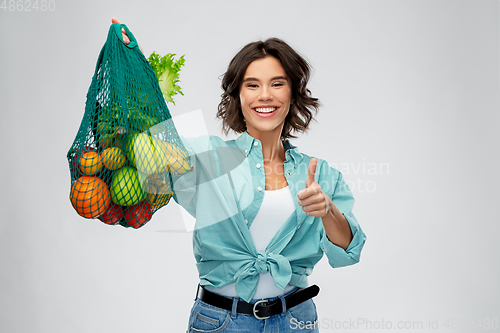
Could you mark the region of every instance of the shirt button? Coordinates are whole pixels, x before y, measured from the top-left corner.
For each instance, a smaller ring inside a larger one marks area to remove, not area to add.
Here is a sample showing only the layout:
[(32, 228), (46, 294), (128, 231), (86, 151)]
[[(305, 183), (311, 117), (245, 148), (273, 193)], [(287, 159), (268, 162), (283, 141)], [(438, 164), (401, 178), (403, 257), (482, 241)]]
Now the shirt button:
[(257, 189), (260, 191), (262, 191), (262, 187), (259, 186)]
[(245, 219), (246, 224), (248, 224), (248, 220)]
[(290, 172), (288, 170), (287, 174), (290, 175)]
[(259, 168), (261, 167), (261, 164), (257, 163), (259, 164), (256, 164), (256, 167)]
[(258, 142), (256, 140), (254, 143), (254, 146), (258, 146)]

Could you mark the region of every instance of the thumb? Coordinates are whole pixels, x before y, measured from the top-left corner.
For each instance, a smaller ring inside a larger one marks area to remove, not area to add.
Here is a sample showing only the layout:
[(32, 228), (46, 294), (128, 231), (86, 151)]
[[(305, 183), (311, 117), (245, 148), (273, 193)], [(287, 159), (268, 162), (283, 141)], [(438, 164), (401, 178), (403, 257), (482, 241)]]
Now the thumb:
[(115, 17), (112, 18), (112, 23), (116, 23), (121, 24), (121, 22)]
[(317, 160), (316, 158), (312, 158), (309, 164), (308, 171), (308, 175), (306, 183), (306, 187), (309, 187), (315, 180), (315, 173), (317, 164)]

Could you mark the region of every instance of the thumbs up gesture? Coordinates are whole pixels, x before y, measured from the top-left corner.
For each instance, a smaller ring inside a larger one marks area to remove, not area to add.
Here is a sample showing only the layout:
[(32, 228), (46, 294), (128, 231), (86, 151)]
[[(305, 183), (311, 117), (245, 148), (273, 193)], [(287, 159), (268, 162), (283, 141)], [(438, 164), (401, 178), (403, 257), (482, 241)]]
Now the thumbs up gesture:
[(308, 216), (323, 217), (327, 215), (331, 211), (332, 207), (332, 203), (327, 196), (322, 190), (320, 186), (315, 180), (315, 174), (317, 163), (317, 158), (312, 158), (309, 164), (308, 171), (308, 176), (306, 182), (306, 188), (302, 190), (297, 193), (298, 199), (298, 203), (307, 214)]

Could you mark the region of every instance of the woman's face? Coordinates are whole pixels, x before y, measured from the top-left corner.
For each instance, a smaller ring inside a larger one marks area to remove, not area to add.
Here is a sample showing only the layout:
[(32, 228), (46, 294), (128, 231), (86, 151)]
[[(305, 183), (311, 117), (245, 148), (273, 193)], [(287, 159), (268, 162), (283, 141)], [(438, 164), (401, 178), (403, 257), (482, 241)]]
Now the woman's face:
[(285, 120), (290, 108), (291, 96), (291, 86), (284, 69), (279, 60), (271, 56), (253, 61), (246, 69), (240, 91), (240, 100), (242, 112), (245, 119), (248, 133), (254, 137), (259, 136), (260, 132), (276, 132), (280, 136)]

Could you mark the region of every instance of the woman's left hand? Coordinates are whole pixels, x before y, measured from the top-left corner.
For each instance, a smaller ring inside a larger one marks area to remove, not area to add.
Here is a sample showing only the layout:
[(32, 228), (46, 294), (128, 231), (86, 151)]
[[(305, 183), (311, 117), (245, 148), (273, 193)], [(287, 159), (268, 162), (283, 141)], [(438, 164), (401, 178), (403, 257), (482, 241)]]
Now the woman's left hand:
[[(122, 28), (122, 37), (125, 44), (128, 45), (130, 42), (130, 40), (124, 28)], [(112, 23), (114, 23), (123, 24), (115, 17), (113, 17), (112, 19)], [(139, 45), (138, 44), (140, 51), (144, 54), (142, 47)]]
[(317, 163), (317, 159), (313, 158), (310, 162), (308, 169), (308, 177), (306, 181), (306, 188), (302, 190), (297, 193), (298, 199), (298, 203), (309, 216), (322, 217), (326, 216), (332, 209), (332, 203), (329, 199), (327, 195), (323, 192), (319, 184), (315, 180), (315, 174)]

